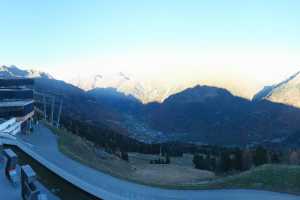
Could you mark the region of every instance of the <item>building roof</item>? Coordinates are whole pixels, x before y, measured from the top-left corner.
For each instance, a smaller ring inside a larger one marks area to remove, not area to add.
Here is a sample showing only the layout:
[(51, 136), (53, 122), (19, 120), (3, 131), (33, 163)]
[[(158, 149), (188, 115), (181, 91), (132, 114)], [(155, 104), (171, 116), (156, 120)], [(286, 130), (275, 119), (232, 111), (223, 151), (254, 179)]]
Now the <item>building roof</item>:
[(29, 104), (31, 104), (35, 101), (31, 100), (24, 100), (22, 101), (0, 101), (0, 107), (16, 107), (25, 106)]
[(32, 89), (26, 88), (1, 88), (0, 86), (0, 91), (12, 91), (16, 92), (21, 91), (32, 91)]
[(14, 86), (18, 86), (33, 85), (34, 83), (34, 79), (30, 78), (15, 78), (11, 79), (7, 78), (0, 78), (0, 86), (3, 87)]

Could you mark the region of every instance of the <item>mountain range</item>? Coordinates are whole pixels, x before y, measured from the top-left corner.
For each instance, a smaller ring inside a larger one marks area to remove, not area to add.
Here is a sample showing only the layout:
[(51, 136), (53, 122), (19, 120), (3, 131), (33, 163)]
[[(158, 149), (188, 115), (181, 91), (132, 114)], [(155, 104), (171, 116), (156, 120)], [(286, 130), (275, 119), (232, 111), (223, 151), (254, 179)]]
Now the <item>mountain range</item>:
[[(148, 143), (170, 141), (178, 141), (192, 143), (227, 145), (246, 145), (263, 144), (300, 146), (300, 111), (297, 107), (297, 98), (300, 98), (299, 89), (299, 73), (281, 83), (266, 87), (251, 100), (236, 96), (226, 89), (203, 85), (197, 85), (167, 96), (160, 102), (145, 103), (134, 95), (119, 91), (124, 82), (129, 85), (131, 78), (123, 74), (118, 74), (119, 85), (112, 86), (108, 85), (100, 85), (108, 82), (101, 82), (104, 77), (98, 74), (98, 78), (92, 80), (93, 86), (86, 91), (71, 84), (57, 80), (46, 74), (21, 70), (15, 67), (3, 67), (0, 73), (12, 76), (36, 77), (35, 89), (41, 92), (55, 94), (64, 99), (63, 114), (64, 119), (72, 118), (87, 123), (104, 126), (126, 136)], [(133, 84), (137, 88), (137, 83)]]
[(193, 84), (181, 84), (169, 85), (152, 81), (141, 81), (122, 72), (112, 74), (99, 74), (92, 76), (83, 78), (79, 77), (70, 81), (70, 83), (86, 91), (92, 90), (98, 88), (115, 88), (117, 92), (123, 93), (126, 95), (130, 95), (138, 99), (142, 102), (146, 104), (152, 102), (161, 102), (165, 99), (172, 94), (182, 91), (188, 87)]

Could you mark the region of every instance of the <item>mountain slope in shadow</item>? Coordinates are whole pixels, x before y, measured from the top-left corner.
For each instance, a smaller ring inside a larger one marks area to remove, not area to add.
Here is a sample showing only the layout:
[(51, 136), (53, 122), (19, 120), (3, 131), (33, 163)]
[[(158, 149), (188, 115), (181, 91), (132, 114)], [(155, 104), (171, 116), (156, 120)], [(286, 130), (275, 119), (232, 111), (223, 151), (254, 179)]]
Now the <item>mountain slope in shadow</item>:
[[(97, 89), (87, 92), (64, 82), (51, 79), (39, 78), (36, 82), (36, 88), (41, 91), (58, 94), (62, 94), (64, 101), (64, 113), (69, 116), (80, 120), (113, 128), (114, 130), (126, 135), (133, 136), (127, 128), (123, 126), (124, 116), (131, 116), (136, 119), (131, 126), (136, 126), (140, 123), (146, 124), (151, 130), (155, 130), (164, 134), (166, 138), (172, 138), (172, 134), (182, 135), (178, 140), (188, 142), (228, 145), (245, 145), (276, 141), (284, 141), (289, 144), (292, 138), (296, 137), (300, 134), (296, 134), (300, 129), (300, 110), (294, 107), (271, 102), (267, 100), (255, 101), (250, 101), (246, 99), (232, 95), (229, 91), (220, 88), (205, 86), (198, 86), (190, 88), (169, 97), (162, 103), (155, 103), (143, 104), (133, 97), (119, 92), (111, 88), (101, 89)], [(298, 142), (292, 145), (298, 145)]]
[(200, 141), (206, 143), (212, 144), (233, 145), (242, 145), (258, 143), (265, 141), (270, 141), (276, 138), (283, 138), (287, 137), (300, 129), (300, 110), (294, 107), (275, 103), (265, 100), (253, 102), (233, 95), (224, 89), (206, 86), (196, 86), (196, 87), (188, 89), (180, 93), (173, 95), (168, 98), (161, 104), (155, 106), (147, 110), (146, 119), (152, 128), (166, 132), (185, 134), (183, 140), (194, 142)]

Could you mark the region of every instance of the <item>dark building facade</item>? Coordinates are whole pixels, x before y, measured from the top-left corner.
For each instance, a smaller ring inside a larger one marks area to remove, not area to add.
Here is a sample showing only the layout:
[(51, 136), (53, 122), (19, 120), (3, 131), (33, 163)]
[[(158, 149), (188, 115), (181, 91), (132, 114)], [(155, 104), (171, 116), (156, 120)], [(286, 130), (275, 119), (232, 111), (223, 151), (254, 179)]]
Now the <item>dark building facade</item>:
[(34, 114), (34, 108), (33, 91), (34, 79), (16, 78), (14, 79), (0, 79), (0, 118), (8, 120), (12, 118), (16, 118), (16, 121), (20, 124), (23, 129), (30, 128), (32, 118)]

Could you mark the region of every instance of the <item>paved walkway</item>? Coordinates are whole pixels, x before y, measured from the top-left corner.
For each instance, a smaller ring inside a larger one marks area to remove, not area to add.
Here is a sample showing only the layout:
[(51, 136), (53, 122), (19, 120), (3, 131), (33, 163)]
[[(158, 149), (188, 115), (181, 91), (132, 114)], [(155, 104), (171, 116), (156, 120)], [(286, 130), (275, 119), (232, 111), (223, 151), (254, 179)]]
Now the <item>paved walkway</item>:
[(35, 131), (32, 135), (24, 137), (24, 136), (19, 137), (15, 143), (23, 150), (49, 169), (75, 185), (96, 196), (100, 197), (106, 200), (123, 200), (127, 199), (134, 200), (154, 200), (158, 199), (175, 200), (194, 200), (202, 199), (207, 200), (256, 200), (260, 199), (267, 200), (299, 200), (300, 197), (286, 194), (251, 190), (210, 190), (206, 191), (184, 190), (170, 190), (141, 185), (116, 178), (90, 168), (75, 161), (69, 158), (58, 151), (56, 136), (48, 129), (40, 125), (40, 127), (35, 129)]

